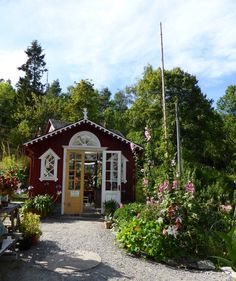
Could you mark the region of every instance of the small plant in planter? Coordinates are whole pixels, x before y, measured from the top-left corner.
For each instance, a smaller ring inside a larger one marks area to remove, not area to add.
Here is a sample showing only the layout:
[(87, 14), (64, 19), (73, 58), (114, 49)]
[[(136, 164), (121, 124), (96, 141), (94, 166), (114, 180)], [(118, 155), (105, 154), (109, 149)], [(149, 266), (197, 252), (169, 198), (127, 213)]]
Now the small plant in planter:
[(111, 214), (107, 215), (105, 215), (104, 220), (104, 224), (106, 229), (110, 229), (113, 223), (113, 218)]
[(37, 214), (38, 214), (42, 217), (47, 217), (52, 211), (53, 204), (53, 200), (52, 196), (51, 196), (47, 194), (43, 195), (37, 195), (34, 199), (34, 208)]
[(38, 195), (33, 198), (30, 199), (25, 201), (21, 209), (22, 209), (22, 212), (30, 212), (38, 214), (41, 218), (46, 217), (51, 213), (53, 206), (54, 201), (53, 200), (52, 196), (46, 194), (44, 195)]
[(30, 212), (24, 212), (21, 218), (20, 231), (21, 231), (23, 235), (23, 239), (21, 241), (20, 249), (22, 250), (26, 250), (30, 248), (32, 244), (33, 241), (38, 241), (39, 238), (42, 234), (42, 232), (40, 228), (40, 215), (35, 214)]
[(119, 206), (117, 202), (118, 201), (116, 201), (112, 199), (107, 201), (106, 200), (103, 204), (104, 208), (104, 213), (105, 217), (107, 215), (113, 215), (116, 210), (116, 208), (117, 210)]

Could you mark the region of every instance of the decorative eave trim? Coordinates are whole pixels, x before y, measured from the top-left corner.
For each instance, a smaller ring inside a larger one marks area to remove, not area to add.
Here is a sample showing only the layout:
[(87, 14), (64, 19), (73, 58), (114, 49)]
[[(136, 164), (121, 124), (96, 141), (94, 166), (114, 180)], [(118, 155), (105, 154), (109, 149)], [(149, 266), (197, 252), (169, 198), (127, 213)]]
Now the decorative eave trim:
[(115, 133), (98, 124), (91, 121), (87, 119), (82, 119), (77, 122), (66, 126), (36, 138), (23, 144), (24, 146), (28, 146), (41, 141), (49, 138), (53, 136), (61, 133), (70, 129), (78, 126), (82, 124), (89, 124), (94, 127), (107, 134), (113, 136), (113, 137), (118, 139), (127, 144), (134, 144), (134, 147), (140, 150), (144, 150), (143, 149), (142, 147)]

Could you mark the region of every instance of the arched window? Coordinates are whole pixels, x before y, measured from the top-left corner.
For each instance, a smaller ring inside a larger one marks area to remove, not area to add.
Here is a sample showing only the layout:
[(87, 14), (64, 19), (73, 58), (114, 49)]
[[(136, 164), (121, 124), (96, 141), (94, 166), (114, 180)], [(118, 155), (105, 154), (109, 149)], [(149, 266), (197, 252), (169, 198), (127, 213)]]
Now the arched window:
[(40, 176), (39, 180), (41, 181), (45, 180), (50, 181), (56, 181), (58, 180), (57, 175), (58, 160), (60, 159), (57, 155), (52, 149), (48, 149), (45, 153), (40, 156), (39, 159), (41, 159), (41, 167)]
[(101, 145), (99, 140), (96, 135), (90, 132), (86, 131), (81, 131), (73, 136), (70, 141), (69, 145), (71, 146), (75, 146), (92, 147), (101, 147)]

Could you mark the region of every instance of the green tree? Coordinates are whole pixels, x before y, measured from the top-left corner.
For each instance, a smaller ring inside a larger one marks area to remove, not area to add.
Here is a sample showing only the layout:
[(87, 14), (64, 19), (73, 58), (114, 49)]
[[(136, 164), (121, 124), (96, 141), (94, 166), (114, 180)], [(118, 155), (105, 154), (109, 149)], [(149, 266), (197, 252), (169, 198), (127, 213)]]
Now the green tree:
[(11, 137), (14, 144), (18, 145), (34, 137), (39, 127), (41, 128), (42, 132), (44, 132), (47, 123), (50, 118), (59, 119), (59, 120), (63, 118), (63, 109), (65, 105), (63, 98), (44, 95), (45, 96), (38, 96), (34, 94), (32, 96), (33, 105), (23, 105), (22, 111), (18, 111), (15, 115), (15, 120), (19, 121), (18, 122), (16, 127), (12, 128), (11, 133)]
[(120, 91), (115, 94), (113, 99), (110, 100), (109, 104), (104, 111), (104, 118), (106, 127), (107, 127), (120, 133), (126, 136), (128, 132), (128, 119), (127, 121), (128, 116), (127, 116), (129, 100), (128, 97), (124, 91)]
[(5, 141), (10, 142), (10, 137), (9, 132), (11, 128), (15, 125), (13, 118), (13, 114), (15, 110), (15, 106), (14, 102), (16, 94), (15, 90), (14, 89), (10, 83), (3, 80), (0, 83), (0, 134), (0, 142)]
[(37, 96), (44, 95), (45, 91), (45, 86), (42, 82), (42, 78), (44, 74), (47, 70), (45, 60), (44, 62), (45, 55), (41, 46), (36, 39), (31, 44), (26, 50), (27, 59), (26, 63), (17, 69), (24, 72), (24, 76), (20, 78), (17, 84), (17, 90), (18, 98), (21, 103), (27, 104), (31, 104), (32, 100), (32, 93), (36, 94)]
[(88, 118), (94, 121), (99, 121), (99, 96), (98, 91), (94, 89), (94, 86), (90, 81), (86, 80), (82, 80), (78, 83), (75, 83), (75, 86), (71, 86), (69, 89), (68, 97), (68, 102), (64, 110), (65, 112), (65, 120), (74, 122), (78, 120), (83, 118), (83, 109), (87, 107), (88, 113)]
[(59, 80), (58, 79), (54, 81), (53, 80), (52, 84), (50, 84), (46, 93), (49, 96), (53, 97), (57, 97), (61, 94), (62, 90), (60, 86)]
[(223, 120), (224, 124), (225, 140), (225, 144), (227, 145), (228, 151), (228, 167), (232, 173), (235, 173), (236, 167), (236, 85), (231, 85), (227, 87), (227, 88), (224, 96), (220, 98), (217, 102), (217, 108)]
[[(222, 161), (217, 153), (217, 150), (223, 150), (222, 143), (222, 122), (212, 107), (212, 101), (208, 100), (199, 87), (196, 77), (185, 72), (178, 68), (165, 71), (166, 100), (169, 146), (171, 157), (175, 156), (176, 148), (175, 102), (178, 101), (179, 109), (181, 132), (182, 153), (184, 160), (192, 162), (199, 162), (211, 165), (220, 165), (219, 161)], [(165, 149), (163, 137), (162, 104), (161, 77), (161, 69), (154, 70), (151, 66), (146, 67), (142, 78), (130, 90), (136, 98), (134, 103), (129, 110), (130, 130), (129, 137), (141, 144), (145, 144), (144, 137), (144, 127), (148, 127), (152, 137), (152, 147), (155, 160), (157, 163), (161, 163), (165, 154)]]
[(222, 115), (229, 115), (236, 116), (236, 85), (231, 85), (227, 87), (225, 95), (218, 100), (217, 103), (217, 108)]

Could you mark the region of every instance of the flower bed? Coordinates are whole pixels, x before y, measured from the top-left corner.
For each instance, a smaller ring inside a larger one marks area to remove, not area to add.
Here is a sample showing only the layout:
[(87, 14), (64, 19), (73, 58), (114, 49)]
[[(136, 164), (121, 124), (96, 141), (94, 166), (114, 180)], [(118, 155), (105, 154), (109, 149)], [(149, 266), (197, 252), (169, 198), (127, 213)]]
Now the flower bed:
[[(202, 258), (212, 255), (218, 255), (223, 252), (223, 246), (222, 242), (215, 234), (215, 230), (225, 230), (229, 229), (231, 221), (230, 214), (222, 213), (213, 205), (208, 202), (202, 202), (197, 198), (194, 186), (192, 182), (180, 186), (176, 180), (171, 185), (167, 180), (164, 183), (156, 187), (156, 196), (148, 199), (145, 205), (135, 213), (131, 211), (132, 205), (125, 206), (123, 212), (120, 208), (114, 213), (115, 222), (115, 226), (118, 232), (117, 239), (126, 250), (133, 254), (139, 255), (143, 254), (158, 261), (166, 261), (170, 259), (179, 261)], [(121, 217), (125, 215), (125, 220)]]

